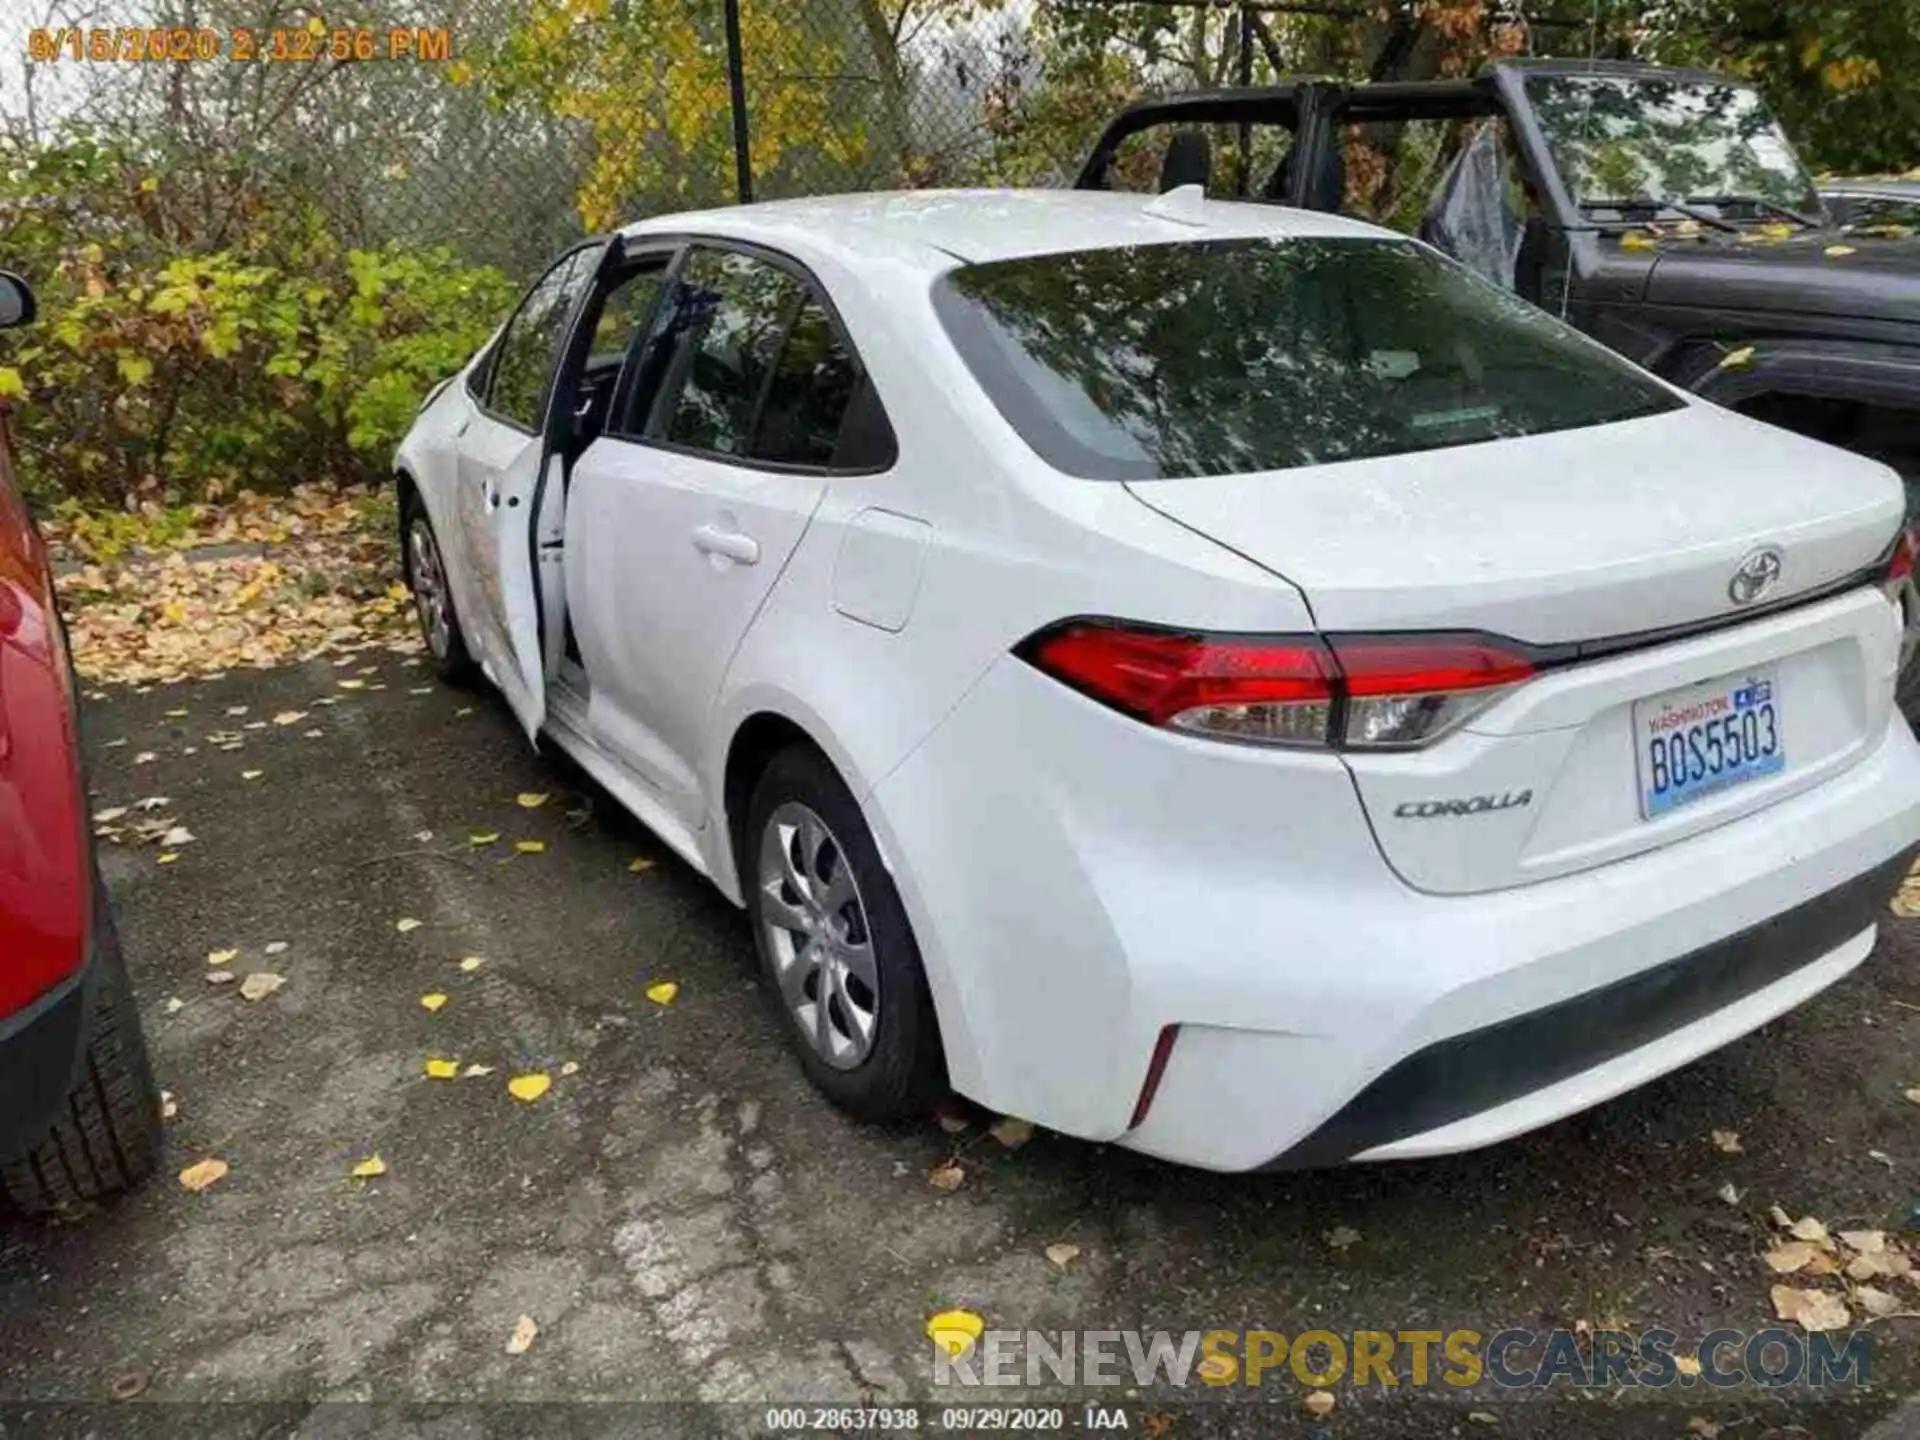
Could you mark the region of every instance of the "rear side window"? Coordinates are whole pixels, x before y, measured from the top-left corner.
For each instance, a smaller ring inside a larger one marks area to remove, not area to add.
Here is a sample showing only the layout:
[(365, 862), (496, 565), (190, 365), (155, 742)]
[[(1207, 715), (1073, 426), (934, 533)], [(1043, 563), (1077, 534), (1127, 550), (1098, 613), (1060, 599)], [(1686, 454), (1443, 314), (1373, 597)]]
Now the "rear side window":
[(673, 445), (745, 461), (818, 468), (872, 470), (892, 463), (893, 435), (856, 355), (824, 303), (796, 273), (754, 255), (696, 247), (679, 274), (670, 311), (649, 344), (634, 391), (651, 413), (641, 432)]
[(1244, 473), (1367, 458), (1607, 423), (1678, 408), (1682, 403), (1649, 377), (1535, 308), (1414, 244), (1356, 239), (1288, 239), (1197, 242), (1076, 252), (965, 266), (936, 282), (935, 305), (956, 347), (1000, 412), (1044, 460), (1070, 475), (1115, 480)]

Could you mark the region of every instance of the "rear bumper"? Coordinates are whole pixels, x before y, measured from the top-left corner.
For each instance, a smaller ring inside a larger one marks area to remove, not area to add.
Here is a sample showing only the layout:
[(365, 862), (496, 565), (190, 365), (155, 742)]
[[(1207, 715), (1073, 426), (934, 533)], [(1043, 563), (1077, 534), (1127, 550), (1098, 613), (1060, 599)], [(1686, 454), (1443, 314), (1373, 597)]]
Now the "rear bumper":
[[(942, 727), (864, 800), (922, 947), (954, 1087), (986, 1105), (1073, 1134), (1220, 1171), (1435, 1153), (1492, 1143), (1589, 1106), (1697, 1058), (1799, 1003), (1864, 959), (1886, 891), (1920, 836), (1920, 745), (1896, 715), (1854, 765), (1763, 810), (1611, 864), (1499, 891), (1454, 897), (1412, 890), (1384, 863), (1346, 774), (1331, 756), (1211, 743), (1137, 725), (1011, 660), (990, 672)], [(1178, 1034), (1143, 1122), (1130, 1125), (1159, 1035), (1170, 1025)]]
[(1434, 1043), (1394, 1064), (1314, 1131), (1264, 1168), (1306, 1168), (1358, 1158), (1404, 1158), (1471, 1148), (1589, 1106), (1726, 1043), (1831, 984), (1863, 961), (1872, 946), (1875, 925), (1915, 856), (1912, 849), (1780, 915), (1676, 959), (1540, 1009)]
[(87, 1048), (87, 1009), (100, 967), (101, 947), (117, 944), (101, 886), (94, 879), (91, 914), (82, 963), (74, 973), (19, 1012), (0, 1019), (0, 1161), (10, 1161), (40, 1141), (66, 1101)]

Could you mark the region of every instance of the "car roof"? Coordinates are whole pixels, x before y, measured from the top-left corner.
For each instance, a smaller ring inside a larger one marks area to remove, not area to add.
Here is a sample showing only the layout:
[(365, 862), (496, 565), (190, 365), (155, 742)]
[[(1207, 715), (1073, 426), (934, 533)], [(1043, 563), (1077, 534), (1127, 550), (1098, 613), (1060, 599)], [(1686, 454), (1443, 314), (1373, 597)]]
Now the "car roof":
[(1385, 230), (1343, 217), (1265, 204), (1201, 198), (1197, 193), (1168, 196), (1093, 191), (996, 189), (872, 192), (775, 201), (650, 218), (624, 228), (626, 236), (708, 236), (758, 243), (780, 250), (828, 253), (849, 264), (882, 259), (939, 272), (955, 265), (1080, 250), (1237, 238), (1347, 237), (1381, 239), (1400, 238)]

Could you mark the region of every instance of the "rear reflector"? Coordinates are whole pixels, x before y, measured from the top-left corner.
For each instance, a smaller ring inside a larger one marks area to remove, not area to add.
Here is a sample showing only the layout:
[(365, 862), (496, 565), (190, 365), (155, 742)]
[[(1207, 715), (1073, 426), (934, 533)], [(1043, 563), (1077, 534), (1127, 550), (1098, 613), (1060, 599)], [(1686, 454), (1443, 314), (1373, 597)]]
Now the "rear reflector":
[(1169, 1025), (1161, 1029), (1151, 1056), (1143, 1085), (1128, 1125), (1129, 1130), (1137, 1128), (1146, 1118), (1169, 1061), (1178, 1032), (1178, 1025)]
[(1882, 582), (1889, 595), (1897, 597), (1899, 590), (1911, 578), (1915, 561), (1915, 541), (1911, 530), (1903, 526), (1896, 539), (1884, 572)]
[(1512, 646), (1472, 634), (1389, 636), (1235, 636), (1180, 632), (1109, 620), (1073, 620), (1053, 627), (1024, 642), (1018, 653), (1044, 672), (1099, 701), (1147, 723), (1217, 738), (1276, 745), (1345, 748), (1406, 748), (1429, 743), (1490, 703), (1499, 691), (1535, 674), (1531, 659)]

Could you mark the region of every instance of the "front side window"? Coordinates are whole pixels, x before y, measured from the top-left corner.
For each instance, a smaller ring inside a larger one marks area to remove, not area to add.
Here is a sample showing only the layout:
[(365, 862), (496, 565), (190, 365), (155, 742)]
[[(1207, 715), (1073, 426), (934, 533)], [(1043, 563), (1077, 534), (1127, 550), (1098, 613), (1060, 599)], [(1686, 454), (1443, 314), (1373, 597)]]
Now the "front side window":
[(493, 414), (525, 429), (538, 431), (543, 423), (550, 385), (574, 307), (597, 267), (599, 249), (577, 250), (560, 261), (530, 290), (503, 333), (490, 362), (491, 374), (486, 405)]
[(968, 265), (936, 282), (935, 307), (963, 359), (1002, 414), (1044, 460), (1070, 475), (1118, 480), (1246, 473), (1361, 459), (1594, 425), (1677, 408), (1683, 403), (1650, 377), (1528, 304), (1413, 243), (1359, 239), (1257, 239), (1111, 248)]
[(1758, 92), (1744, 84), (1615, 75), (1532, 75), (1525, 87), (1566, 188), (1582, 208), (1626, 208), (1664, 201), (1719, 208), (1742, 218), (1741, 203), (1765, 217), (1771, 209), (1818, 210), (1813, 188), (1793, 148)]

